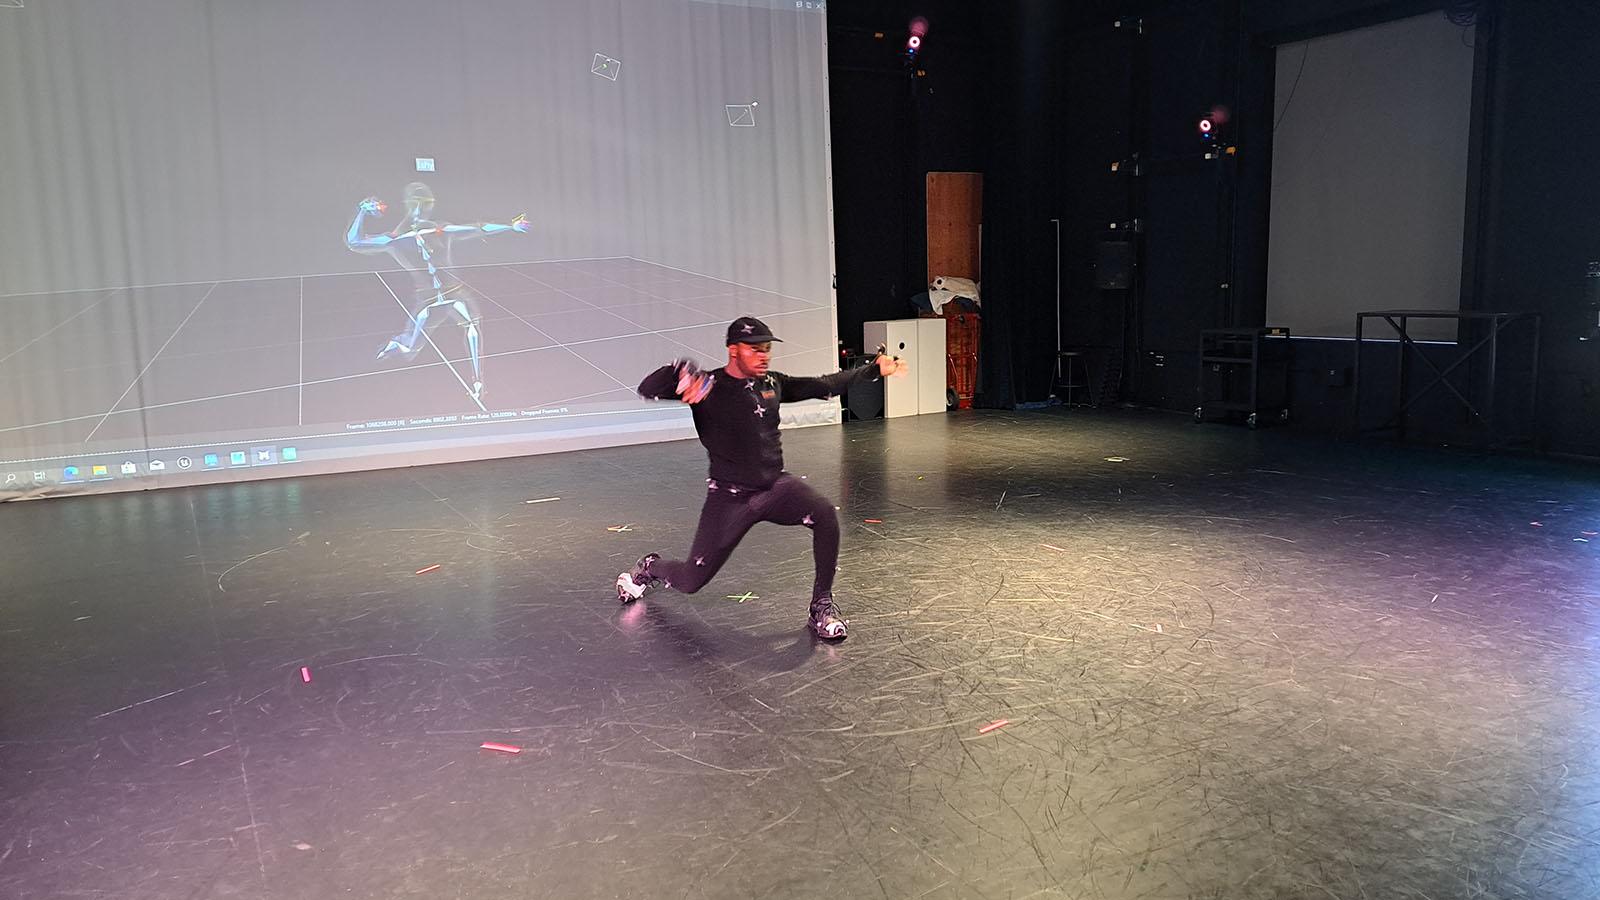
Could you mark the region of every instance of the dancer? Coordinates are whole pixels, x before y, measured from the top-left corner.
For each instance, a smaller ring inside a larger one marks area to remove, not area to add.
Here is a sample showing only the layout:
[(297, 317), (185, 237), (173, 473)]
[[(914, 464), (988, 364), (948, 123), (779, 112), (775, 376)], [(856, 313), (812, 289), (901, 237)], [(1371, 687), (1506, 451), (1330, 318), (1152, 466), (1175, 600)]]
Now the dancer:
[(768, 370), (772, 343), (778, 340), (762, 321), (743, 316), (728, 326), (726, 367), (703, 373), (691, 360), (678, 360), (649, 374), (638, 388), (646, 399), (679, 399), (692, 406), (696, 431), (710, 458), (707, 494), (688, 560), (666, 560), (651, 552), (616, 579), (618, 600), (627, 605), (657, 584), (693, 594), (711, 580), (749, 529), (759, 521), (806, 526), (812, 530), (815, 576), (808, 627), (820, 638), (835, 640), (846, 638), (847, 622), (837, 616), (831, 594), (839, 544), (839, 527), (833, 504), (798, 477), (785, 473), (778, 424), (780, 402), (833, 398), (858, 381), (905, 374), (907, 363), (879, 352), (873, 364), (820, 377), (795, 377)]
[(419, 305), (415, 313), (410, 313), (410, 330), (392, 338), (376, 356), (380, 359), (397, 352), (409, 356), (418, 350), (432, 311), (441, 308), (455, 314), (463, 328), (474, 375), (470, 395), (481, 408), (482, 380), (479, 325), (481, 318), (471, 301), (474, 292), (450, 271), (452, 243), (464, 237), (483, 237), (504, 233), (528, 233), (529, 227), (526, 215), (519, 215), (508, 224), (484, 223), (461, 225), (436, 222), (431, 217), (436, 198), (426, 184), (412, 183), (405, 188), (406, 218), (392, 231), (380, 234), (362, 234), (366, 218), (382, 214), (386, 207), (380, 200), (370, 197), (361, 202), (345, 237), (347, 248), (360, 253), (388, 253), (415, 277)]

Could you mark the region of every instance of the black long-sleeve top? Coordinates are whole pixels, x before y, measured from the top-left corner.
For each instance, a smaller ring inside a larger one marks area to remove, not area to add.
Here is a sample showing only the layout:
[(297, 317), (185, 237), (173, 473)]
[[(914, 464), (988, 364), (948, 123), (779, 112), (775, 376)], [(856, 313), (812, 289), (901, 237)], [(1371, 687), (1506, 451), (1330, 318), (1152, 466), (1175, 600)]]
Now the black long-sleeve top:
[[(752, 489), (764, 489), (774, 483), (784, 470), (778, 413), (779, 403), (809, 399), (827, 399), (843, 393), (854, 382), (881, 378), (876, 363), (819, 377), (798, 377), (772, 371), (760, 378), (737, 378), (721, 368), (706, 373), (715, 380), (710, 394), (691, 407), (698, 438), (708, 451), (711, 480)], [(660, 367), (645, 378), (637, 390), (646, 399), (675, 399), (682, 362)]]

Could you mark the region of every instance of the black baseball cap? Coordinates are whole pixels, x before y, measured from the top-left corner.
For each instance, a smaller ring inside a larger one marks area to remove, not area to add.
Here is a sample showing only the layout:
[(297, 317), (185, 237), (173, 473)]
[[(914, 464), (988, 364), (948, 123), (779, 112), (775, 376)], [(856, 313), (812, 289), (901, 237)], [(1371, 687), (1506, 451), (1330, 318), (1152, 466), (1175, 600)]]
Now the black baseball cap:
[(777, 341), (782, 341), (773, 336), (768, 326), (756, 318), (745, 316), (734, 320), (728, 328), (726, 343), (730, 345), (737, 343), (753, 344)]

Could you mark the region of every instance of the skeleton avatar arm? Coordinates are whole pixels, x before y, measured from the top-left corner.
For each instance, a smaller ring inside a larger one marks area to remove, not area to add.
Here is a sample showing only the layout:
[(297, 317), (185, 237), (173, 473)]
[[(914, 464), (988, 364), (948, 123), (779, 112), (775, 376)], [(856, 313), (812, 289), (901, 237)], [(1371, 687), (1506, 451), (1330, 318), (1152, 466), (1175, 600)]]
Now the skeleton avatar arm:
[(349, 250), (364, 253), (379, 253), (388, 251), (388, 246), (398, 237), (383, 233), (368, 235), (362, 235), (362, 227), (367, 217), (381, 212), (384, 206), (374, 198), (369, 198), (361, 203), (347, 231), (346, 243)]
[(527, 233), (530, 227), (526, 214), (515, 217), (509, 224), (483, 223), (467, 225), (445, 225), (440, 230), (448, 240), (470, 237), (485, 237), (510, 231), (521, 233)]

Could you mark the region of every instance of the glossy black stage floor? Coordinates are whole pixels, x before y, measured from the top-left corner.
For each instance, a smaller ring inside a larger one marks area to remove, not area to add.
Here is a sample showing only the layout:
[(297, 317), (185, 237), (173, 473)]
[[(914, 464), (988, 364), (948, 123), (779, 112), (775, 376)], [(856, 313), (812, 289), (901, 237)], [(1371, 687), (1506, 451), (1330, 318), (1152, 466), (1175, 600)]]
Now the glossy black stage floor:
[(838, 592), (853, 629), (843, 645), (820, 645), (802, 630), (811, 569), (808, 531), (760, 525), (709, 589), (618, 608), (610, 582), (644, 551), (685, 551), (703, 493), (703, 452), (692, 442), (419, 469), (6, 505), (0, 635), (0, 895), (7, 898), (1022, 897), (1125, 898), (1576, 898), (1600, 893), (1600, 571), (1600, 489), (1593, 469), (1333, 443), (1152, 414), (1058, 411), (934, 416), (786, 432), (789, 465), (837, 500), (845, 533)]

